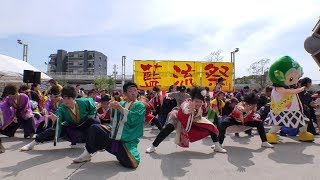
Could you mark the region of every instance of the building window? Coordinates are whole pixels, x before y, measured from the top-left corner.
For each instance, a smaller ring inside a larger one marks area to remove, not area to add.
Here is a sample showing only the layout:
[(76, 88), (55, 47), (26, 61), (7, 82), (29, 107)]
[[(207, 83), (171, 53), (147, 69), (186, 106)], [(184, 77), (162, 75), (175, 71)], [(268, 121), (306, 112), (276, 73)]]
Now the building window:
[(88, 63), (88, 67), (94, 67), (94, 63), (92, 62), (93, 63)]
[(89, 59), (94, 59), (94, 53), (89, 53), (88, 58)]
[(83, 62), (85, 61), (81, 60), (77, 60), (75, 64), (75, 65), (79, 66), (83, 66)]

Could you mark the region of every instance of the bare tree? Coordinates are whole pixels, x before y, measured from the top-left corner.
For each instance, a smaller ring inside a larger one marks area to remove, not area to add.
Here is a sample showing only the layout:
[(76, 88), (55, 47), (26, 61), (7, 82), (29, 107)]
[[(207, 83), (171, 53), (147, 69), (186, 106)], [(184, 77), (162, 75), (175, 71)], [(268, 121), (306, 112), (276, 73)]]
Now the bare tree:
[(220, 48), (219, 50), (213, 51), (207, 56), (205, 57), (205, 61), (214, 62), (222, 62), (224, 58), (221, 54), (223, 52)]
[(253, 75), (256, 82), (257, 83), (259, 84), (261, 88), (264, 88), (267, 84), (268, 73), (269, 69), (268, 65), (270, 61), (270, 59), (265, 58), (251, 64), (248, 70), (251, 74), (252, 75)]

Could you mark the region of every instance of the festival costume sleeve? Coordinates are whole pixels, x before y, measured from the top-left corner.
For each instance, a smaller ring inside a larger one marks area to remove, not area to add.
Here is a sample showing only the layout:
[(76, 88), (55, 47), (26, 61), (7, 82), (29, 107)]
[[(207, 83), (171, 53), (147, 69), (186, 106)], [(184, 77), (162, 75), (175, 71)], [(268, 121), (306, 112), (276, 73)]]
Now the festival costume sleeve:
[[(179, 121), (184, 129), (186, 130), (188, 134), (188, 140), (189, 138), (190, 142), (194, 142), (201, 139), (206, 137), (209, 135), (209, 131), (213, 132), (214, 134), (218, 135), (219, 132), (215, 125), (207, 119), (203, 117), (191, 119), (192, 118), (191, 114), (185, 114), (183, 110), (184, 104), (186, 104), (190, 102), (190, 99), (187, 99), (182, 105), (179, 109), (178, 112), (177, 116)], [(200, 110), (201, 112), (201, 107)]]
[(54, 114), (59, 118), (58, 124), (56, 124), (58, 127), (58, 136), (59, 138), (61, 133), (62, 127), (62, 125), (67, 126), (70, 124), (66, 121), (64, 121), (63, 115), (65, 110), (66, 109), (62, 107), (64, 106), (59, 106), (59, 107), (55, 112)]
[(214, 99), (210, 102), (210, 106), (213, 108), (217, 107), (217, 101), (218, 100)]
[(190, 114), (189, 110), (189, 106), (188, 108), (189, 104), (190, 103), (184, 103), (180, 106), (183, 106), (181, 107), (184, 114), (189, 115)]
[[(123, 130), (121, 138), (121, 141), (123, 141), (126, 147), (126, 148), (131, 155), (131, 156), (136, 162), (138, 165), (140, 162), (140, 154), (138, 150), (139, 138), (143, 135), (143, 131), (145, 119), (145, 107), (143, 103), (139, 101), (136, 101), (132, 106), (129, 110), (125, 109), (123, 115), (124, 119), (126, 116), (126, 121)], [(124, 104), (121, 105), (124, 107)]]
[(90, 98), (89, 98), (87, 106), (89, 107), (87, 107), (88, 109), (88, 117), (91, 118), (96, 118), (97, 114), (97, 110), (95, 104), (95, 102)]
[(152, 113), (153, 106), (146, 98), (142, 98), (141, 101), (144, 103), (146, 111), (145, 114), (145, 124), (149, 124), (154, 118), (155, 117)]
[(25, 94), (21, 93), (20, 96), (20, 105), (19, 105), (23, 110), (21, 111), (23, 111), (22, 115), (25, 120), (30, 118), (31, 116), (32, 118), (32, 112), (30, 104), (30, 101), (29, 97)]
[(0, 129), (2, 129), (2, 130), (6, 128), (6, 127), (12, 123), (15, 116), (15, 110), (14, 108), (10, 108), (10, 107), (7, 101), (6, 101), (2, 103), (0, 103), (0, 107), (2, 112), (2, 117), (0, 117), (1, 118)]
[(221, 108), (224, 108), (225, 104), (225, 102), (223, 101), (221, 101)]
[(211, 108), (209, 108), (207, 115), (208, 120), (213, 123), (215, 118), (216, 118), (216, 114), (215, 111)]
[[(146, 112), (145, 107), (143, 103), (138, 101), (139, 102), (135, 102), (130, 109), (130, 110), (124, 108), (124, 115), (123, 113), (124, 118), (126, 115), (126, 122), (129, 126), (133, 126), (137, 123), (142, 122), (144, 122), (145, 112)], [(123, 106), (124, 107), (124, 103)]]
[(53, 100), (49, 99), (46, 101), (45, 108), (48, 113), (50, 112), (54, 113), (52, 106), (52, 101)]
[(61, 92), (62, 89), (64, 88), (59, 84), (56, 84)]

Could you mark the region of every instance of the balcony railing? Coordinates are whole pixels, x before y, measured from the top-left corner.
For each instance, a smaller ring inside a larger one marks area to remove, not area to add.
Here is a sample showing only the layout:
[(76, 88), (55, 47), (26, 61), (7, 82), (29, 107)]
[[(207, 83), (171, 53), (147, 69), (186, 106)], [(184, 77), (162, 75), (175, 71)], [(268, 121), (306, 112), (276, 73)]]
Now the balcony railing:
[[(89, 72), (77, 73), (77, 74), (70, 72), (49, 72), (48, 75), (55, 79), (59, 80), (63, 79), (78, 80), (93, 80), (100, 77), (104, 77), (108, 76), (109, 77), (114, 78), (114, 75), (96, 74), (92, 73), (94, 72)], [(125, 75), (125, 80), (133, 80), (133, 75)], [(122, 80), (122, 76), (121, 75), (117, 75), (116, 78), (116, 80)]]

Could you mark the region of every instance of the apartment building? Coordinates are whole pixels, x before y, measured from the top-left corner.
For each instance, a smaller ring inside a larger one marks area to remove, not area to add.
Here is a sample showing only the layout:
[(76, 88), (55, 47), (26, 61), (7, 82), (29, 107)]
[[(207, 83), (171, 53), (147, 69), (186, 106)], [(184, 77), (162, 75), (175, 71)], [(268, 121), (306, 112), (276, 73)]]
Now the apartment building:
[(51, 54), (49, 57), (48, 70), (48, 74), (57, 75), (59, 74), (64, 75), (106, 75), (108, 74), (107, 69), (107, 65), (108, 61), (107, 56), (100, 52), (96, 51), (90, 51), (86, 50), (82, 51), (78, 51), (68, 52), (64, 50), (58, 50), (56, 54)]

